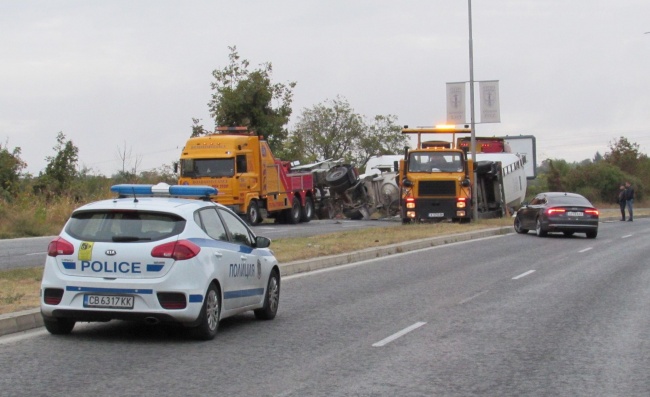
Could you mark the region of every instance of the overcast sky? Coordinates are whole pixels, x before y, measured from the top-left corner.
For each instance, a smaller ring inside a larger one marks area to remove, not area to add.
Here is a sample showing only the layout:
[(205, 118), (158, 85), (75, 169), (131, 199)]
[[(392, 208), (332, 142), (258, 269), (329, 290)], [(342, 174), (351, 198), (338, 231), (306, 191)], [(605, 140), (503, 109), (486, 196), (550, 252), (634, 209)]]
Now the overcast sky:
[[(139, 160), (139, 171), (158, 168), (177, 159), (191, 131), (192, 118), (201, 118), (208, 129), (213, 127), (207, 105), (211, 95), (212, 71), (228, 64), (228, 46), (236, 45), (241, 56), (251, 62), (251, 70), (266, 61), (273, 64), (273, 82), (295, 82), (292, 124), (304, 109), (340, 96), (348, 100), (354, 111), (370, 118), (378, 114), (396, 114), (400, 124), (425, 127), (446, 121), (446, 82), (469, 81), (468, 1), (460, 0), (322, 0), (247, 0), (125, 1), (1, 0), (0, 9), (0, 145), (21, 148), (28, 172), (36, 175), (44, 169), (60, 130), (79, 148), (79, 165), (92, 169), (94, 173), (110, 175), (121, 169), (119, 148), (131, 150), (131, 161)], [(643, 153), (650, 153), (650, 33), (650, 0), (473, 0), (474, 80), (500, 80), (501, 123), (477, 125), (477, 136), (506, 135), (535, 135), (538, 161), (551, 158), (579, 161), (607, 152), (610, 143), (622, 136), (639, 144)]]

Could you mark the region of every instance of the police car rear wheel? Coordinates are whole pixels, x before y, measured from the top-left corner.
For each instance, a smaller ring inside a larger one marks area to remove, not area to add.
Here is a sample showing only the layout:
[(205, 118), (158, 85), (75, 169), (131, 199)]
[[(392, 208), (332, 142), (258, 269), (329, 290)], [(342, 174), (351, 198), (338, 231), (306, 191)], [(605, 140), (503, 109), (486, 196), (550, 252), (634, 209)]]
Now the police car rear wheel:
[(202, 308), (200, 316), (200, 322), (198, 326), (194, 328), (194, 335), (197, 339), (204, 340), (211, 340), (216, 336), (218, 328), (220, 315), (221, 303), (220, 294), (214, 283), (211, 283), (207, 291)]
[(278, 273), (274, 270), (269, 277), (263, 308), (254, 310), (255, 317), (259, 320), (271, 320), (276, 316), (279, 305), (280, 289), (280, 279)]
[(43, 318), (44, 325), (48, 332), (54, 335), (65, 335), (71, 333), (72, 329), (73, 329), (75, 324), (75, 320), (63, 318), (57, 318), (47, 319)]

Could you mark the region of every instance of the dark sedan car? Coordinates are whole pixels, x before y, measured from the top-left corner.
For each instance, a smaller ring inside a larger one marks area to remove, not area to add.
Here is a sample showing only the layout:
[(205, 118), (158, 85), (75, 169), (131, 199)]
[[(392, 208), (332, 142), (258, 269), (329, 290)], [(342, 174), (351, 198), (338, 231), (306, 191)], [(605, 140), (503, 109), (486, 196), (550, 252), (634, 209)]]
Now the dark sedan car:
[(586, 233), (587, 238), (594, 238), (598, 235), (599, 212), (586, 198), (578, 194), (561, 192), (547, 192), (539, 194), (529, 203), (522, 206), (517, 212), (514, 222), (514, 228), (517, 233), (525, 234), (530, 230), (535, 230), (538, 237), (544, 237), (550, 232), (561, 232), (568, 236), (578, 233)]

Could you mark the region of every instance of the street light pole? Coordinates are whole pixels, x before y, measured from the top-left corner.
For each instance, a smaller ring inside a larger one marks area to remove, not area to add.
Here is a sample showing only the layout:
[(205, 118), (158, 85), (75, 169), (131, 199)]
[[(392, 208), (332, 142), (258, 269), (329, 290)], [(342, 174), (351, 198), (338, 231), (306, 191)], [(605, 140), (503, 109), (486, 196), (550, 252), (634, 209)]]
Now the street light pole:
[[(470, 94), (471, 139), (470, 144), (472, 164), (476, 164), (476, 148), (475, 125), (474, 91), (473, 53), (472, 22), (471, 0), (468, 0), (469, 30), (469, 50)], [(470, 171), (473, 173), (472, 194), (472, 218), (474, 222), (478, 219), (477, 196), (477, 187), (476, 185), (477, 177), (474, 165), (474, 169)]]

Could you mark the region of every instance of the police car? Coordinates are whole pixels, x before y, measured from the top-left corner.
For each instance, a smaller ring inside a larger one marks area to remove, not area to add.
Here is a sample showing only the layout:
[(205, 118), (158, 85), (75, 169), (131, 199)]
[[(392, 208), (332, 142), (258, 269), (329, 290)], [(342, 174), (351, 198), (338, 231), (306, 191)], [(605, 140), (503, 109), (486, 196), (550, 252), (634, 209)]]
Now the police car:
[[(180, 323), (189, 328), (197, 339), (209, 340), (215, 337), (221, 319), (253, 309), (256, 319), (272, 320), (277, 314), (280, 292), (280, 271), (278, 262), (269, 248), (270, 240), (254, 234), (238, 216), (226, 207), (209, 200), (209, 196), (217, 194), (217, 189), (206, 186), (159, 185), (116, 185), (111, 188), (119, 197), (85, 205), (75, 210), (59, 236), (49, 243), (41, 290), (41, 311), (46, 329), (53, 334), (69, 334), (77, 322), (109, 321), (113, 319), (143, 321), (149, 323)], [(182, 196), (205, 197), (204, 201)]]

